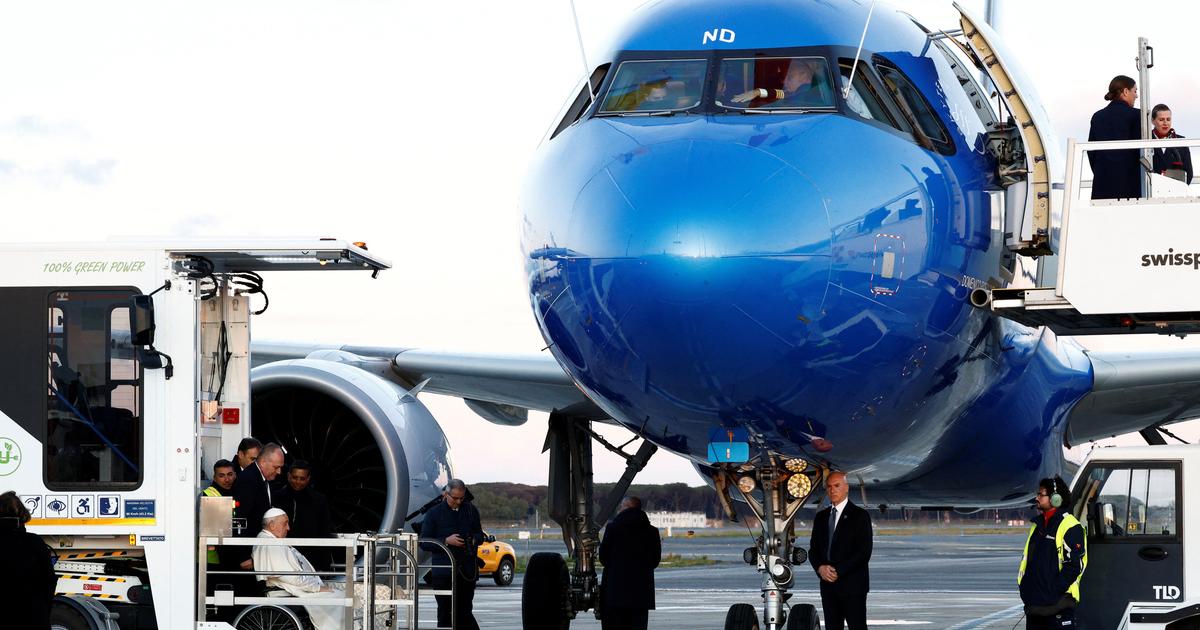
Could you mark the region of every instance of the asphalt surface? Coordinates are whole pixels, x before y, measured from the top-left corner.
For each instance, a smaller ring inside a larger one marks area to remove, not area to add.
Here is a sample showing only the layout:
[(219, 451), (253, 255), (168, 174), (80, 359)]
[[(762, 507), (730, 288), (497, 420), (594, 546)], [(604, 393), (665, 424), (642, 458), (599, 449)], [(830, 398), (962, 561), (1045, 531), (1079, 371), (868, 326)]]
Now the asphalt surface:
[[(1016, 625), (1022, 628), (1020, 600), (1016, 592), (1015, 575), (1024, 538), (1024, 527), (1007, 534), (960, 535), (958, 528), (928, 534), (876, 536), (870, 565), (872, 589), (868, 599), (868, 619), (870, 627), (907, 627), (951, 630), (1011, 629)], [(657, 609), (650, 614), (652, 628), (722, 629), (728, 606), (739, 601), (759, 605), (761, 579), (753, 568), (741, 563), (742, 549), (750, 544), (749, 536), (727, 537), (664, 538), (664, 554), (707, 556), (719, 563), (706, 566), (657, 570), (656, 577)], [(481, 581), (475, 599), (476, 617), (483, 629), (520, 630), (521, 575), (510, 587), (496, 587), (487, 577)], [(811, 603), (821, 608), (816, 574), (806, 565), (798, 570), (792, 603)], [(520, 555), (542, 551), (563, 552), (562, 539), (548, 535), (543, 540), (509, 541)], [(422, 627), (435, 626), (433, 597), (422, 597), (421, 609)], [(601, 624), (589, 613), (584, 613), (570, 625), (574, 629), (598, 630)]]

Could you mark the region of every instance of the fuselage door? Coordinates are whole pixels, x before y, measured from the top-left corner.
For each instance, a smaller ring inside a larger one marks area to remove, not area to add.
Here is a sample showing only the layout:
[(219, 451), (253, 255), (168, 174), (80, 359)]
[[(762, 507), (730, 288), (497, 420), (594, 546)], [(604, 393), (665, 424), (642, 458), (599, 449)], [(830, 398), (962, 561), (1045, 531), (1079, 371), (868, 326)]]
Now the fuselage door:
[[(1049, 119), (1032, 85), (1015, 64), (1015, 57), (1001, 45), (999, 36), (982, 20), (977, 19), (956, 2), (955, 7), (959, 12), (965, 43), (974, 55), (979, 68), (991, 78), (1012, 117), (1011, 126), (991, 132), (1000, 135), (1009, 134), (1008, 150), (999, 156), (1001, 181), (1007, 185), (1008, 196), (1017, 196), (1008, 202), (1005, 220), (1006, 243), (1011, 250), (1024, 255), (1053, 255), (1056, 247), (1052, 237), (1052, 227), (1059, 225), (1060, 211), (1056, 197), (1052, 193), (1054, 178), (1062, 179), (1062, 161)], [(1019, 140), (1017, 149), (1011, 140)]]

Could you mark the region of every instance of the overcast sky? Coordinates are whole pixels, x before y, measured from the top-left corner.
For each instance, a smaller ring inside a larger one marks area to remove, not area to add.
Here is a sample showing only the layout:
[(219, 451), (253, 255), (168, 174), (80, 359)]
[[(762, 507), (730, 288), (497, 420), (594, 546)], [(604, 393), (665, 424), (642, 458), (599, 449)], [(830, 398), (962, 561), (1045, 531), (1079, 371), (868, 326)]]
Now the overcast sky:
[[(82, 240), (126, 235), (329, 236), (364, 241), (396, 265), (373, 282), (361, 274), (277, 274), (267, 279), (272, 309), (255, 323), (256, 337), (493, 352), (538, 352), (543, 347), (527, 302), (518, 249), (517, 196), (527, 161), (581, 75), (582, 67), (568, 0), (524, 0), (520, 2), (49, 2), (0, 4), (0, 196), (5, 240)], [(1148, 36), (1158, 53), (1152, 88), (1157, 99), (1172, 104), (1180, 133), (1200, 133), (1200, 86), (1194, 76), (1194, 36), (1184, 31), (1200, 22), (1200, 4), (1156, 4), (1152, 12), (1128, 2), (999, 2), (999, 29), (1037, 87), (1062, 139), (1086, 136), (1087, 123), (1114, 73), (1135, 75), (1136, 37)], [(457, 400), (424, 396), (451, 438), (459, 474), (467, 479), (545, 483), (544, 416), (536, 414), (523, 428), (498, 428), (474, 416)], [(642, 0), (576, 0), (582, 34), (593, 65), (609, 39)], [(661, 453), (639, 480), (700, 482), (684, 460)], [(898, 2), (932, 28), (957, 28), (949, 1)], [(613, 480), (624, 466), (612, 456), (597, 461), (597, 480)], [(1138, 339), (1122, 343), (1180, 346), (1191, 341)]]

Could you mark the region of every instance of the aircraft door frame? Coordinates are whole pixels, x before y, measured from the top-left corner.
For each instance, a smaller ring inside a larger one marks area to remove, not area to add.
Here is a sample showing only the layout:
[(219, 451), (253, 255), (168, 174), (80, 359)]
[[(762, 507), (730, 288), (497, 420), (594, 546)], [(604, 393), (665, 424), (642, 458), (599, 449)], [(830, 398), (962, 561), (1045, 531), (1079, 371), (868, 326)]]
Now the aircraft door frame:
[(1016, 206), (1023, 209), (1019, 217), (1015, 211), (1006, 215), (1007, 246), (1022, 255), (1053, 255), (1057, 249), (1055, 227), (1061, 224), (1061, 199), (1052, 193), (1056, 177), (1061, 179), (1063, 171), (1063, 156), (1053, 134), (1053, 127), (1030, 81), (1021, 74), (1018, 67), (1012, 64), (1014, 57), (1006, 51), (997, 35), (985, 22), (978, 19), (956, 2), (953, 6), (960, 14), (964, 45), (970, 49), (980, 70), (986, 73), (996, 87), (1014, 121), (1014, 129), (1023, 143), (1025, 182), (1010, 186), (1010, 192), (1024, 194), (1024, 203)]

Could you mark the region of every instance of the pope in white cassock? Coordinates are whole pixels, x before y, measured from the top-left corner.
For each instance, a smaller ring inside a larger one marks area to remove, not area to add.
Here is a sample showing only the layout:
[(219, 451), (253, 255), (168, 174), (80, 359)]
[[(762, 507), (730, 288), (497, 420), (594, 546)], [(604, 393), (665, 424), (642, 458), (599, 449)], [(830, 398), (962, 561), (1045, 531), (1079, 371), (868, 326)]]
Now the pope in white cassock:
[[(280, 588), (297, 597), (320, 597), (345, 598), (345, 583), (327, 582), (315, 575), (269, 575), (270, 571), (315, 573), (313, 566), (301, 553), (291, 546), (255, 546), (252, 556), (255, 571), (260, 572), (258, 579), (265, 581), (268, 588)], [(304, 606), (316, 630), (343, 630), (344, 608), (338, 605)], [(257, 538), (285, 538), (290, 528), (288, 517), (283, 510), (272, 508), (263, 515), (263, 527)], [(354, 584), (355, 605), (356, 611), (361, 609), (364, 593), (364, 584)], [(390, 600), (390, 591), (387, 586), (376, 585), (375, 596), (377, 600)], [(376, 627), (381, 627), (387, 613), (377, 613)], [(355, 629), (361, 627), (361, 620), (355, 619)]]

